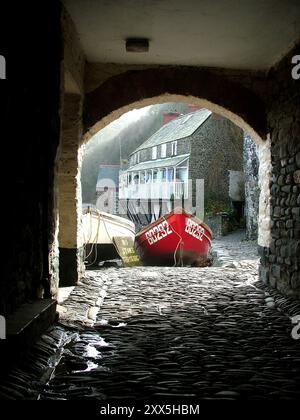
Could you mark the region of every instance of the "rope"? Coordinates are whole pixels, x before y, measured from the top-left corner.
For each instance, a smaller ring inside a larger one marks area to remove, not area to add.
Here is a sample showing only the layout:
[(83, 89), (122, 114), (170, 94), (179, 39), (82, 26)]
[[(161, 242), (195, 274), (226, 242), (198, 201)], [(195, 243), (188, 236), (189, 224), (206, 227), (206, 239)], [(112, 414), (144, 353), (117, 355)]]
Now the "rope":
[[(120, 254), (115, 244), (108, 231), (106, 225), (105, 219), (103, 217), (103, 223), (107, 234), (110, 240), (114, 246), (117, 253), (121, 259), (122, 259)], [(101, 217), (100, 214), (99, 217)]]
[[(85, 265), (88, 267), (94, 265), (94, 264), (96, 261), (98, 256), (97, 245), (98, 242), (97, 241), (99, 233), (100, 225), (100, 213), (98, 213), (98, 221), (97, 232), (92, 243), (90, 251), (88, 254), (89, 255), (85, 255), (85, 259), (89, 258), (89, 257), (92, 253), (95, 247), (95, 256), (92, 262), (88, 264)], [(92, 214), (90, 211), (91, 217), (91, 231), (92, 229)], [(86, 249), (86, 247), (83, 248)], [(92, 234), (91, 232), (91, 234), (90, 237)]]
[[(90, 243), (92, 244), (91, 249), (88, 255), (85, 255), (85, 259), (89, 257), (92, 253), (93, 251), (93, 247), (95, 243), (95, 238), (94, 241), (91, 241), (92, 233), (92, 214), (90, 211), (90, 234), (89, 238), (87, 243), (86, 241), (86, 244)], [(86, 249), (86, 246), (85, 247)]]
[[(177, 266), (177, 261), (176, 254), (179, 246), (184, 244), (184, 243), (180, 234), (176, 231), (172, 225), (168, 223), (165, 217), (166, 216), (162, 216), (162, 219), (167, 222), (170, 227), (175, 234), (179, 237), (179, 240), (175, 249), (173, 257), (174, 257), (174, 267)], [(180, 254), (180, 261), (182, 267), (183, 265), (182, 252), (182, 248)]]

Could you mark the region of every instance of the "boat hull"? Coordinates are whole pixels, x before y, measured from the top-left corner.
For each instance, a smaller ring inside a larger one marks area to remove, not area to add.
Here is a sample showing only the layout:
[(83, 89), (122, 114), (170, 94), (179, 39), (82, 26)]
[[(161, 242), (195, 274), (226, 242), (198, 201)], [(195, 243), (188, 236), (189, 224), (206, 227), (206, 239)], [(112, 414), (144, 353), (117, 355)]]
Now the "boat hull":
[(117, 216), (102, 212), (93, 209), (87, 211), (83, 213), (82, 222), (83, 236), (85, 244), (91, 243), (96, 244), (113, 244), (113, 237), (117, 236), (118, 237), (122, 236), (134, 238), (135, 236), (135, 227), (133, 223), (127, 219)]
[(174, 211), (160, 218), (155, 222), (149, 225), (136, 235), (136, 249), (144, 265), (151, 265), (180, 266), (184, 265), (205, 266), (209, 265), (209, 251), (211, 247), (212, 233), (208, 226), (203, 223), (196, 217), (186, 212), (182, 209), (175, 209)]
[(92, 244), (88, 243), (90, 244), (85, 244), (85, 256), (84, 260), (86, 265), (91, 268), (99, 266), (99, 263), (103, 261), (108, 261), (113, 260), (120, 259), (120, 257), (114, 245), (112, 244)]
[(135, 225), (130, 221), (121, 217), (113, 215), (90, 208), (89, 208), (83, 213), (82, 222), (83, 239), (85, 251), (85, 262), (87, 266), (97, 266), (99, 262), (113, 259), (120, 258), (113, 241), (114, 237), (121, 237), (132, 238), (134, 241), (135, 233)]

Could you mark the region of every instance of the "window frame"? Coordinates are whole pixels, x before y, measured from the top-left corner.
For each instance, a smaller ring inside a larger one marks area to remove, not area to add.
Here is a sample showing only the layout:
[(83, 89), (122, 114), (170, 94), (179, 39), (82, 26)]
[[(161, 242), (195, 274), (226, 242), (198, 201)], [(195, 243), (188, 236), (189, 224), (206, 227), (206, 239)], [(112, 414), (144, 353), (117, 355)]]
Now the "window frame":
[(171, 154), (172, 156), (176, 156), (177, 154), (177, 139), (175, 142), (174, 140), (171, 144)]
[(153, 146), (152, 149), (152, 160), (156, 160), (157, 158), (157, 146)]

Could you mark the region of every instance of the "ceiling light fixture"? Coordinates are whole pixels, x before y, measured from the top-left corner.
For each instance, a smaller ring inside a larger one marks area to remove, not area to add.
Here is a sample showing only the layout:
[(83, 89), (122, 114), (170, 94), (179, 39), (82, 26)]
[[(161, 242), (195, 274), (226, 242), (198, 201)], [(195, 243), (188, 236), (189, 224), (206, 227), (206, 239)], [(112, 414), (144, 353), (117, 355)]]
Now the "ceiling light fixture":
[(149, 50), (149, 39), (145, 38), (127, 38), (126, 41), (126, 51), (129, 52), (133, 52), (137, 53), (144, 52), (148, 52)]

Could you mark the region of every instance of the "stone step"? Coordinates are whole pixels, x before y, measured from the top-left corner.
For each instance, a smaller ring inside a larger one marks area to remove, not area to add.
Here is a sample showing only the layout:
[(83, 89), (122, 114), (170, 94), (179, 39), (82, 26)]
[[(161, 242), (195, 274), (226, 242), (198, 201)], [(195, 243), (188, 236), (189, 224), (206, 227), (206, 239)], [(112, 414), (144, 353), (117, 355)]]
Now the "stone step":
[(6, 339), (0, 341), (1, 348), (1, 352), (4, 352), (5, 356), (7, 362), (18, 357), (20, 353), (26, 353), (43, 332), (51, 325), (54, 323), (56, 316), (56, 301), (51, 299), (40, 299), (35, 301), (21, 305), (14, 313), (7, 317), (6, 322)]

